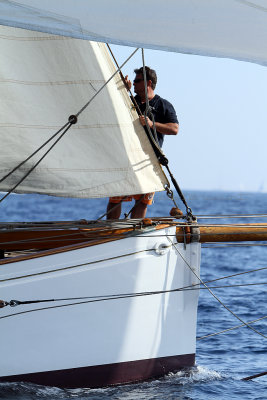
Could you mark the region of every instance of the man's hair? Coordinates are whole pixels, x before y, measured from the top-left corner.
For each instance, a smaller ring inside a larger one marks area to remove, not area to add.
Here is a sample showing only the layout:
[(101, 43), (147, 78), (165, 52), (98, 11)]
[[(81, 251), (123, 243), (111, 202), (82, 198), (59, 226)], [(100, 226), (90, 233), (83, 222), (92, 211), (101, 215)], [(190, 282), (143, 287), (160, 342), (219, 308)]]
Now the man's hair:
[[(156, 71), (152, 69), (149, 67), (145, 66), (146, 74), (146, 81), (151, 80), (152, 82), (151, 86), (153, 90), (155, 89), (157, 82), (157, 76)], [(136, 75), (139, 74), (143, 75), (143, 67), (138, 68), (140, 69), (135, 69), (134, 71)]]

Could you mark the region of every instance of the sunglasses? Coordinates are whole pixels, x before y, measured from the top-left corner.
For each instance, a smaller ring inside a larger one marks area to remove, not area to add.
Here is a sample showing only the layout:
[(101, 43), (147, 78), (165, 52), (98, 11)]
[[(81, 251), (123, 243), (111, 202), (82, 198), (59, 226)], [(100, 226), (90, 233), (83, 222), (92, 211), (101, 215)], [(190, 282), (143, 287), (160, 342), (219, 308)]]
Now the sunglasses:
[(134, 78), (133, 83), (138, 83), (144, 80), (145, 79), (138, 78), (140, 79), (135, 79)]

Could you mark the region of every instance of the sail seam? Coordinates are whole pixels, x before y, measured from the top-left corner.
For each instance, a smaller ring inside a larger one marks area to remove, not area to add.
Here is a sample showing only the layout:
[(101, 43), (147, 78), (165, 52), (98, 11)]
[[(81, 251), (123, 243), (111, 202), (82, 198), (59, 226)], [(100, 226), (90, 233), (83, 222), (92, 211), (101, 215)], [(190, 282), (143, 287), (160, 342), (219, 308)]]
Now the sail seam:
[[(13, 128), (22, 128), (43, 129), (57, 129), (61, 127), (60, 125), (55, 126), (47, 125), (28, 125), (12, 123), (0, 123), (0, 127)], [(126, 127), (131, 127), (131, 123), (112, 123), (108, 124), (104, 124), (82, 125), (74, 126), (73, 129), (86, 129), (90, 128), (94, 129), (110, 127), (121, 127), (119, 126)]]
[[(2, 79), (1, 81), (0, 79), (0, 83), (12, 83), (26, 85), (33, 85), (44, 86), (61, 85), (65, 85), (86, 84), (90, 85), (94, 83), (97, 84), (103, 84), (104, 81), (105, 83), (105, 80), (80, 80), (74, 81), (76, 80), (68, 81), (50, 81), (46, 82), (38, 81), (37, 82), (31, 81), (27, 81), (11, 79)], [(96, 89), (92, 87), (94, 90)]]
[[(45, 167), (36, 167), (36, 171), (38, 168), (38, 171), (44, 170), (45, 171), (54, 171), (81, 172), (107, 172), (120, 171), (128, 171), (129, 169), (129, 167), (127, 165), (126, 167), (114, 168), (107, 168), (109, 169), (103, 168), (76, 168), (78, 169), (72, 168), (61, 168), (55, 167), (51, 168)], [(31, 166), (27, 168), (23, 167), (19, 170), (25, 172), (31, 170)], [(1, 172), (9, 171), (9, 169), (3, 169), (5, 170), (0, 169)], [(122, 180), (120, 179), (116, 180), (119, 182)], [(80, 189), (83, 190), (85, 189)]]
[(53, 41), (60, 40), (64, 41), (69, 40), (73, 40), (73, 38), (69, 37), (58, 36), (56, 35), (50, 36), (44, 37), (46, 36), (34, 37), (22, 37), (12, 36), (0, 35), (0, 39), (6, 40), (17, 41), (40, 41), (51, 40)]

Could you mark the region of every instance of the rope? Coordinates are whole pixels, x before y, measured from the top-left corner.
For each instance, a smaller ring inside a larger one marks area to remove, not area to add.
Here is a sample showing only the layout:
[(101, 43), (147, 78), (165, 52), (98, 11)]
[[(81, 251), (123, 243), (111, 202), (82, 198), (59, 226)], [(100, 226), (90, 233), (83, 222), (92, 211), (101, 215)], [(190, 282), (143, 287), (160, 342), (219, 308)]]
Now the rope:
[(267, 339), (267, 336), (266, 336), (252, 327), (247, 323), (245, 322), (238, 316), (217, 297), (201, 279), (195, 272), (188, 262), (187, 261), (183, 256), (175, 244), (171, 242), (171, 241), (167, 236), (168, 240), (172, 243), (172, 245), (183, 260), (189, 268), (194, 275), (196, 276), (200, 283), (202, 283), (208, 290), (215, 299), (229, 312), (237, 319), (243, 324), (244, 324), (250, 329), (259, 335)]
[(168, 165), (165, 165), (166, 168), (171, 178), (171, 180), (181, 200), (185, 206), (188, 218), (188, 220), (196, 220), (196, 217), (192, 215), (192, 210), (188, 205), (182, 192), (176, 180), (170, 170)]
[(156, 251), (154, 250), (156, 249), (152, 248), (151, 249), (147, 249), (121, 255), (93, 261), (69, 266), (56, 269), (53, 269), (42, 272), (29, 274), (0, 280), (0, 282), (4, 282), (22, 279), (29, 277), (44, 275), (49, 274), (53, 272), (55, 272), (72, 269), (75, 268), (97, 264), (108, 261), (130, 256), (151, 251)]
[(226, 215), (220, 214), (215, 215), (209, 214), (211, 215), (197, 215), (195, 216), (199, 219), (216, 219), (235, 218), (262, 218), (262, 217), (266, 218), (267, 216), (267, 214), (243, 214), (245, 215), (239, 214), (224, 214)]
[(27, 158), (14, 168), (10, 172), (0, 179), (0, 183), (1, 183), (13, 173), (19, 168), (23, 165), (28, 161), (36, 154), (47, 144), (55, 137), (65, 128), (66, 128), (69, 123), (69, 122), (62, 127), (53, 135), (42, 145)]
[[(47, 226), (50, 230), (50, 227), (64, 227), (64, 226), (72, 228), (73, 227), (77, 227), (77, 225), (83, 225), (98, 226), (108, 225), (114, 223), (111, 221), (89, 220), (82, 219), (78, 221), (50, 221), (30, 222), (0, 222), (0, 230), (6, 229), (10, 227), (13, 231), (14, 228), (24, 228), (28, 225), (31, 230), (34, 227), (40, 227)], [(184, 227), (188, 226), (188, 222), (181, 222), (177, 223), (176, 217), (162, 216), (164, 217), (151, 217), (151, 221), (161, 222), (165, 222), (171, 225), (174, 225), (180, 227)], [(245, 228), (266, 228), (267, 232), (267, 226), (254, 225), (229, 225), (225, 224), (221, 225), (197, 225), (196, 223), (195, 227), (234, 227), (242, 229)], [(122, 224), (131, 225), (132, 221), (126, 221), (120, 220)], [(232, 233), (230, 234), (241, 235), (238, 231), (237, 233)], [(96, 224), (103, 222), (103, 223), (98, 225)], [(220, 235), (217, 232), (216, 235)]]
[(261, 282), (259, 283), (255, 283), (237, 284), (229, 285), (215, 286), (205, 287), (193, 288), (189, 288), (185, 290), (197, 290), (201, 289), (203, 290), (224, 288), (242, 287), (251, 286), (266, 285), (267, 283), (267, 282)]
[(14, 307), (20, 305), (24, 305), (40, 303), (49, 302), (69, 301), (89, 299), (94, 299), (107, 300), (128, 298), (162, 294), (179, 292), (195, 290), (207, 290), (213, 288), (229, 288), (238, 286), (261, 285), (266, 285), (267, 282), (263, 282), (259, 283), (255, 283), (235, 285), (217, 286), (206, 288), (208, 287), (194, 287), (195, 285), (190, 286), (186, 287), (167, 290), (147, 292), (124, 293), (112, 295), (87, 296), (79, 297), (60, 298), (54, 299), (46, 299), (30, 300), (22, 301), (18, 300), (2, 301), (7, 305)]
[(151, 111), (148, 98), (147, 85), (146, 73), (144, 55), (144, 50), (142, 47), (142, 57), (143, 69), (143, 73), (145, 92), (146, 107), (144, 113), (145, 117), (149, 115), (150, 119), (152, 120), (153, 126), (153, 134), (150, 127), (148, 124), (147, 118), (146, 117), (145, 120), (146, 125), (146, 129), (145, 130), (151, 143), (153, 149), (159, 161), (162, 165), (164, 165), (168, 164), (168, 160), (164, 154), (160, 146), (159, 146), (155, 124), (154, 117)]
[(267, 230), (267, 224), (265, 223), (261, 224), (256, 222), (252, 223), (242, 224), (238, 223), (226, 223), (220, 224), (221, 223), (216, 224), (214, 223), (199, 224), (199, 227), (234, 227), (242, 229), (243, 228), (266, 228)]
[[(49, 309), (65, 307), (98, 302), (103, 301), (115, 300), (143, 296), (155, 295), (176, 292), (181, 290), (179, 289), (172, 289), (168, 290), (149, 292), (143, 292), (126, 294), (122, 294), (103, 296), (91, 296), (76, 298), (57, 299), (43, 300), (32, 301), (36, 303), (40, 302), (61, 301), (75, 300), (86, 299), (92, 299), (90, 300), (84, 301), (76, 303), (72, 303), (68, 304), (35, 309), (21, 312), (7, 315), (0, 317), (0, 319), (8, 318), (14, 316), (21, 314), (32, 312), (45, 310)], [(19, 305), (24, 303), (17, 300), (12, 300), (9, 302), (2, 301), (3, 306), (9, 305), (13, 306)], [(29, 304), (29, 302), (26, 303)]]
[[(6, 198), (23, 182), (30, 174), (40, 163), (53, 148), (62, 138), (70, 128), (73, 125), (71, 124), (73, 123), (69, 122), (64, 126), (66, 126), (65, 130), (63, 132), (57, 139), (44, 154), (33, 166), (19, 181), (16, 185), (9, 190), (0, 200), (0, 203)], [(18, 167), (15, 168), (15, 169), (16, 170)]]
[(85, 110), (94, 99), (104, 88), (114, 77), (121, 69), (133, 56), (139, 49), (140, 48), (136, 48), (127, 59), (123, 63), (112, 75), (103, 85), (94, 95), (79, 111), (75, 114), (77, 118), (84, 110)]
[[(245, 324), (241, 324), (221, 331), (214, 333), (206, 335), (199, 337), (195, 338), (198, 340), (201, 340), (210, 337), (225, 333), (226, 332), (247, 326)], [(267, 318), (267, 316), (265, 316), (260, 318), (259, 318), (255, 320), (249, 321), (248, 320), (248, 324), (251, 324)]]
[[(56, 308), (85, 304), (98, 302), (105, 301), (122, 299), (155, 295), (185, 291), (190, 290), (200, 290), (197, 288), (183, 287), (185, 288), (179, 288), (167, 290), (148, 292), (126, 293), (111, 295), (92, 296), (76, 297), (54, 299), (28, 300), (24, 301), (16, 300), (12, 300), (8, 301), (0, 300), (0, 308), (3, 308), (7, 306), (15, 307), (21, 305), (25, 305), (42, 303), (49, 302), (72, 301), (83, 300), (87, 299), (86, 301), (82, 301), (61, 305), (45, 307), (45, 308), (34, 309), (16, 313), (7, 315), (0, 317), (2, 319), (14, 316), (31, 312), (39, 311)], [(244, 326), (248, 326), (248, 323), (243, 322), (243, 324), (239, 326), (228, 329), (223, 331), (197, 338), (199, 340), (225, 332), (228, 330), (236, 329), (238, 327)], [(258, 321), (267, 317), (267, 316), (253, 321), (252, 322)], [(211, 289), (209, 288), (201, 288), (204, 289)]]
[(117, 61), (108, 43), (106, 44), (113, 59), (116, 65), (119, 70), (119, 73), (122, 80), (127, 91), (129, 92), (130, 98), (133, 104), (136, 111), (139, 116), (142, 115), (141, 111), (137, 102), (133, 95), (131, 90), (126, 82), (126, 81)]
[[(54, 229), (63, 228), (68, 227), (66, 228), (80, 227), (88, 224), (90, 228), (99, 228), (97, 227), (106, 228), (111, 227), (115, 228), (118, 226), (127, 226), (129, 227), (134, 226), (139, 222), (136, 220), (126, 220), (128, 221), (120, 220), (115, 221), (113, 220), (104, 220), (106, 221), (90, 220), (81, 219), (76, 221), (47, 221), (25, 222), (0, 222), (0, 227), (6, 231), (7, 228), (10, 228), (12, 232), (15, 228), (20, 229), (19, 228), (32, 230), (33, 228), (40, 229), (38, 228)], [(139, 223), (140, 226), (140, 220)]]
[(267, 267), (264, 267), (260, 268), (252, 270), (247, 271), (234, 274), (222, 277), (207, 281), (205, 281), (205, 283), (209, 283), (214, 282), (220, 280), (231, 278), (236, 276), (243, 275), (249, 273), (256, 272), (258, 271), (267, 269)]
[(218, 248), (237, 247), (266, 247), (267, 245), (267, 243), (225, 243), (227, 244), (221, 243), (222, 244), (218, 243), (208, 242), (202, 244), (202, 248), (208, 248), (212, 249), (213, 248), (217, 249)]
[[(95, 226), (101, 226), (106, 225), (113, 224), (113, 221), (100, 221), (99, 219), (95, 220), (89, 220), (81, 219), (76, 221), (47, 221), (17, 222), (0, 222), (0, 230), (4, 228), (5, 229), (11, 227), (12, 231), (15, 228), (24, 228), (28, 226), (31, 228), (35, 226), (35, 227), (52, 226), (66, 226), (73, 227), (73, 226), (89, 224)], [(262, 225), (256, 224), (255, 225), (251, 224), (201, 224), (193, 226), (200, 227), (234, 227), (242, 229), (246, 228), (253, 229), (262, 228), (266, 228), (267, 232), (267, 224)], [(163, 216), (159, 217), (151, 217), (152, 220), (157, 221), (162, 221), (167, 222), (170, 224), (181, 226), (188, 226), (188, 222), (179, 222), (177, 225), (176, 217), (168, 216)], [(120, 220), (122, 224), (125, 223), (129, 225), (133, 222)], [(240, 235), (238, 232), (236, 234)]]

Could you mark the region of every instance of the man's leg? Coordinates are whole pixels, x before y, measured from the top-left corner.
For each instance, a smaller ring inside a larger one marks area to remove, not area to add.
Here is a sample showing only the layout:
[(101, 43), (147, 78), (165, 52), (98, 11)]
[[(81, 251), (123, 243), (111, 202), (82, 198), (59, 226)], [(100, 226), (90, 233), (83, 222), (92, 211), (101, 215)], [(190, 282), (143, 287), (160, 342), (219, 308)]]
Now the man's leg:
[(147, 204), (145, 204), (142, 202), (135, 201), (135, 206), (132, 212), (131, 213), (131, 218), (135, 219), (138, 218), (145, 218), (146, 213), (147, 209)]
[(113, 203), (109, 201), (108, 205), (107, 206), (107, 219), (118, 219), (120, 218), (121, 210), (121, 202), (119, 203)]

